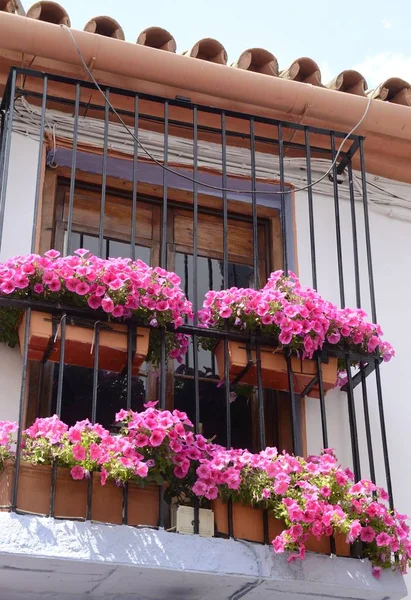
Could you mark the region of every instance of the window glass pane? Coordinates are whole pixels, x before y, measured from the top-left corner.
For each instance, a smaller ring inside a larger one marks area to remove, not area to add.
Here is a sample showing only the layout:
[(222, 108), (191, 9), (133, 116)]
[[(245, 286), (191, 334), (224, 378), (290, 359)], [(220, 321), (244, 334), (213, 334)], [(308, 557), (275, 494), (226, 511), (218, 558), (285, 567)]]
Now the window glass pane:
[[(62, 420), (71, 426), (77, 421), (85, 419), (91, 419), (93, 380), (93, 369), (86, 368), (70, 365), (64, 365), (64, 380), (62, 400)], [(100, 370), (98, 382), (97, 413), (97, 422), (109, 429), (113, 426), (116, 412), (127, 406), (127, 375)], [(138, 411), (143, 410), (143, 405), (145, 401), (145, 395), (146, 377), (132, 377), (131, 408)], [(56, 407), (59, 365), (55, 364), (53, 372), (52, 403), (52, 415), (55, 411)]]
[[(82, 247), (88, 250), (94, 255), (98, 255), (99, 245), (98, 236), (73, 232), (71, 236), (71, 241), (70, 246), (67, 251), (68, 254), (73, 254), (74, 251)], [(111, 240), (104, 238), (105, 242), (104, 247), (106, 255), (105, 258), (126, 258), (130, 256), (130, 244), (128, 243)], [(136, 245), (135, 248), (135, 258), (143, 261), (147, 264), (150, 264), (151, 256), (151, 249), (147, 247)], [(67, 232), (65, 232), (65, 238), (67, 241)]]
[[(207, 437), (216, 436), (215, 441), (225, 446), (226, 442), (226, 418), (225, 389), (219, 382), (222, 375), (217, 372), (215, 359), (213, 353), (199, 348), (198, 355), (200, 402), (200, 418), (203, 435)], [(195, 419), (194, 396), (193, 344), (191, 344), (184, 364), (175, 363), (174, 407), (186, 411), (191, 419)], [(252, 448), (251, 405), (248, 397), (239, 393), (231, 405), (232, 445), (238, 448)], [(219, 260), (200, 256), (197, 263), (198, 297), (197, 296), (198, 309), (200, 309), (206, 292), (210, 290), (220, 290), (224, 288), (223, 275), (223, 262)], [(182, 287), (189, 299), (193, 302), (193, 256), (176, 252), (175, 260), (176, 272), (182, 279)], [(228, 287), (250, 287), (253, 275), (253, 266), (232, 263), (228, 264)]]
[[(109, 242), (108, 257), (115, 258), (126, 258), (130, 256), (130, 244), (122, 242), (110, 240)], [(143, 261), (147, 264), (150, 264), (150, 248), (136, 245), (135, 248), (135, 258)]]

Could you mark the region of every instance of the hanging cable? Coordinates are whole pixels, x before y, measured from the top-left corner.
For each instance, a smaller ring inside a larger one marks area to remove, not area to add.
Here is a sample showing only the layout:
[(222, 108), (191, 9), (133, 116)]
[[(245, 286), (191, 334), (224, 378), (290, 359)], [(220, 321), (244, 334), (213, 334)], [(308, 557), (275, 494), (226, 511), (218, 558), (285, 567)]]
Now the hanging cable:
[[(85, 60), (78, 44), (70, 28), (63, 24), (60, 26), (65, 29), (69, 34), (85, 71), (96, 87), (104, 99), (106, 103), (132, 138), (150, 159), (164, 170), (170, 173), (200, 186), (217, 191), (222, 192), (240, 194), (252, 194), (252, 191), (224, 188), (199, 181), (189, 176), (179, 172), (165, 165), (155, 158), (134, 134), (119, 114), (105, 94), (89, 68)], [(365, 110), (361, 118), (358, 122), (344, 138), (340, 145), (332, 162), (328, 170), (318, 179), (305, 186), (293, 189), (294, 192), (304, 191), (318, 184), (329, 175), (336, 164), (343, 147), (345, 143), (349, 138), (358, 128), (364, 120), (371, 106), (372, 98), (370, 95)], [(258, 190), (258, 194), (269, 195), (277, 195), (284, 194), (284, 191), (263, 191)]]

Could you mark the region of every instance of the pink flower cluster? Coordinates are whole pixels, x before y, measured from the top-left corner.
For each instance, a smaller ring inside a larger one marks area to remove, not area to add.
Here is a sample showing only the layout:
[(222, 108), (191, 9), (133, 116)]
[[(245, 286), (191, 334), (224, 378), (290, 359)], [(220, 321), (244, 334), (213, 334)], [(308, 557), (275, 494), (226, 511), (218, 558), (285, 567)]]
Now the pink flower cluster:
[[(102, 259), (90, 254), (86, 249), (79, 249), (71, 256), (61, 257), (59, 252), (51, 249), (42, 256), (34, 254), (14, 257), (0, 264), (0, 294), (41, 299), (55, 303), (60, 302), (88, 307), (94, 310), (100, 309), (115, 319), (135, 317), (139, 318), (152, 327), (168, 325), (179, 327), (186, 318), (192, 317), (192, 305), (186, 298), (180, 286), (181, 280), (175, 273), (169, 272), (159, 267), (151, 268), (141, 260), (133, 261), (127, 258), (111, 259)], [(178, 334), (173, 340), (170, 350), (170, 357), (181, 360), (187, 350), (188, 342), (185, 336)]]
[(289, 347), (300, 353), (303, 358), (312, 358), (315, 351), (321, 349), (325, 343), (342, 346), (363, 354), (370, 354), (377, 351), (387, 362), (395, 353), (390, 344), (381, 340), (382, 332), (380, 326), (368, 322), (364, 311), (360, 309), (340, 309), (330, 302), (324, 300), (315, 290), (301, 285), (296, 275), (290, 272), (287, 278), (281, 270), (271, 274), (264, 288), (258, 290), (243, 288), (231, 288), (227, 290), (208, 292), (199, 315), (200, 322), (206, 327), (225, 327), (228, 319), (229, 326), (247, 331), (259, 331), (264, 335), (273, 336), (282, 347)]
[[(368, 480), (363, 480), (354, 484), (352, 471), (340, 467), (332, 450), (326, 450), (319, 456), (314, 456), (303, 459), (285, 453), (278, 455), (276, 448), (267, 448), (257, 455), (243, 450), (230, 450), (214, 445), (207, 448), (209, 456), (201, 459), (197, 472), (197, 479), (192, 491), (198, 496), (213, 500), (218, 496), (248, 505), (266, 508), (285, 524), (284, 532), (272, 541), (275, 552), (291, 551), (288, 561), (305, 558), (305, 543), (312, 536), (318, 539), (324, 536), (343, 534), (349, 544), (359, 539), (365, 546), (365, 554), (372, 562), (374, 575), (378, 577), (382, 568), (399, 567), (404, 573), (411, 562), (411, 546), (406, 516), (390, 510), (387, 504), (388, 497), (385, 491)], [(394, 561), (393, 552), (399, 556), (399, 562)]]
[(192, 430), (193, 426), (186, 413), (176, 410), (172, 412), (165, 410), (161, 411), (155, 408), (157, 402), (148, 402), (145, 411), (141, 413), (123, 410), (116, 415), (116, 421), (122, 424), (122, 432), (138, 450), (144, 454), (148, 461), (156, 456), (167, 467), (162, 477), (184, 479), (197, 460), (203, 456), (203, 452), (207, 445), (206, 439), (201, 435), (195, 435)]

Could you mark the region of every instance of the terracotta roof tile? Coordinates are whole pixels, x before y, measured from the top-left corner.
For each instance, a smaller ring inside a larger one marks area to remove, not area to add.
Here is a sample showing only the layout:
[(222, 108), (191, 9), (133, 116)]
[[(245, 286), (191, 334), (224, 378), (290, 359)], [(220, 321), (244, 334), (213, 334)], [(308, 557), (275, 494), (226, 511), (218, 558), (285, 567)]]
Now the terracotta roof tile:
[(85, 25), (84, 30), (91, 33), (94, 33), (121, 40), (125, 41), (125, 36), (124, 32), (122, 28), (117, 21), (110, 17), (104, 16), (99, 16), (92, 19)]
[[(353, 70), (344, 70), (329, 83), (323, 82), (318, 64), (312, 59), (308, 57), (303, 57), (294, 61), (289, 68), (279, 71), (277, 58), (268, 50), (261, 48), (252, 48), (244, 51), (231, 67), (255, 72), (270, 76), (276, 76), (317, 86), (324, 87), (341, 92), (363, 96), (367, 94), (376, 99), (407, 106), (411, 106), (411, 84), (399, 78), (394, 77), (388, 79), (375, 90), (367, 91), (367, 82), (361, 73)], [(187, 56), (223, 65), (227, 65), (227, 53), (223, 45), (217, 40), (210, 38), (205, 38), (195, 43), (191, 49), (182, 53)], [(55, 2), (43, 0), (34, 4), (27, 12), (27, 17), (70, 26), (70, 17), (62, 6)], [(176, 42), (172, 34), (166, 30), (159, 27), (149, 27), (140, 33), (137, 38), (137, 43), (146, 46), (171, 52), (176, 52), (177, 47)], [(114, 38), (125, 40), (123, 29), (113, 18), (105, 16), (97, 16), (85, 25), (85, 31)], [(22, 10), (20, 0), (0, 0), (0, 11), (21, 14)]]

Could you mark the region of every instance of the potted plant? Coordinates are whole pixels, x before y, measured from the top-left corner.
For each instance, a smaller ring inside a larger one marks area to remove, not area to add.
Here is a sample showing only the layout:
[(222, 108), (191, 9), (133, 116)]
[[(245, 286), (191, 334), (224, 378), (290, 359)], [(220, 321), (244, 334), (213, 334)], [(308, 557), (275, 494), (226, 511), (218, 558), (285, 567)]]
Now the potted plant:
[[(128, 524), (157, 526), (159, 515), (159, 495), (158, 486), (164, 484), (173, 490), (173, 483), (184, 479), (194, 463), (201, 455), (197, 445), (205, 442), (201, 436), (193, 436), (192, 426), (185, 413), (156, 410), (155, 402), (146, 404), (146, 410), (140, 413), (122, 410), (115, 416), (120, 430), (114, 435), (98, 424), (91, 424), (87, 419), (69, 427), (56, 416), (36, 420), (33, 425), (23, 432), (18, 485), (17, 508), (22, 511), (47, 515), (50, 511), (50, 499), (53, 464), (57, 467), (54, 515), (61, 518), (86, 518), (88, 483), (92, 478), (91, 519), (99, 521), (113, 523), (122, 523), (123, 495), (124, 484), (128, 484)], [(10, 506), (11, 481), (14, 475), (14, 465), (11, 451), (12, 435), (17, 429), (16, 423), (3, 423), (0, 428), (0, 456), (4, 467), (0, 489), (5, 501), (1, 505)]]
[[(392, 347), (381, 339), (381, 328), (366, 321), (366, 314), (360, 309), (339, 309), (331, 303), (324, 300), (315, 290), (301, 285), (297, 277), (290, 272), (288, 278), (281, 270), (271, 274), (266, 286), (260, 290), (237, 288), (207, 293), (199, 318), (203, 326), (235, 331), (261, 336), (275, 342), (276, 346), (262, 345), (260, 350), (262, 382), (265, 387), (287, 391), (289, 387), (287, 362), (284, 352), (290, 353), (295, 392), (301, 393), (317, 374), (317, 362), (313, 359), (314, 353), (332, 345), (345, 350), (370, 355), (376, 352), (387, 361), (394, 355)], [(255, 385), (257, 381), (256, 350), (245, 343), (229, 341), (228, 353), (230, 381), (240, 378), (242, 382)], [(330, 357), (327, 362), (321, 362), (322, 379), (325, 392), (337, 384), (337, 370), (346, 370), (345, 362), (337, 363), (337, 359)], [(213, 341), (203, 339), (203, 346), (213, 349), (216, 356), (220, 377), (224, 377), (224, 345), (221, 341), (215, 346)], [(318, 387), (311, 393), (318, 396)]]
[[(127, 327), (120, 323), (132, 317), (146, 326), (136, 328), (135, 351), (133, 357), (133, 374), (137, 373), (145, 359), (154, 364), (158, 364), (160, 356), (160, 327), (172, 326), (177, 327), (192, 314), (191, 304), (185, 297), (180, 287), (180, 277), (157, 267), (153, 269), (140, 260), (120, 259), (101, 259), (91, 254), (86, 250), (80, 248), (73, 256), (61, 257), (58, 251), (50, 250), (42, 256), (32, 254), (7, 260), (0, 265), (0, 295), (12, 298), (46, 301), (50, 304), (83, 307), (95, 312), (95, 319), (74, 319), (61, 313), (55, 320), (47, 313), (36, 311), (31, 312), (29, 339), (29, 360), (42, 360), (46, 354), (49, 361), (58, 362), (60, 358), (61, 330), (62, 319), (66, 319), (65, 352), (65, 363), (92, 368), (94, 364), (94, 345), (97, 323), (99, 328), (99, 368), (120, 373), (127, 365)], [(22, 349), (25, 333), (25, 320), (22, 316), (23, 311), (3, 306), (0, 311), (1, 341), (14, 345), (19, 341)], [(166, 336), (166, 347), (168, 355), (181, 361), (188, 347), (187, 336), (170, 332)], [(109, 316), (109, 323), (99, 321), (101, 315)]]
[(374, 577), (379, 577), (383, 568), (398, 568), (405, 573), (411, 562), (411, 545), (406, 516), (389, 509), (387, 492), (366, 479), (354, 484), (352, 471), (340, 466), (332, 450), (328, 449), (318, 456), (311, 456), (305, 459), (284, 453), (278, 454), (276, 448), (267, 448), (257, 455), (243, 450), (228, 450), (219, 446), (208, 446), (207, 451), (208, 457), (202, 460), (197, 470), (197, 480), (192, 491), (202, 499), (211, 500), (215, 516), (217, 532), (228, 534), (228, 515), (226, 503), (231, 500), (232, 508), (234, 536), (253, 541), (263, 541), (263, 509), (267, 509), (269, 533), (275, 553), (289, 552), (288, 561), (304, 558), (306, 550), (322, 553), (330, 553), (330, 537), (334, 536), (336, 555), (350, 556), (350, 544), (359, 541), (363, 547), (363, 555), (371, 560)]

